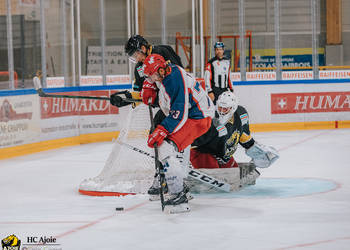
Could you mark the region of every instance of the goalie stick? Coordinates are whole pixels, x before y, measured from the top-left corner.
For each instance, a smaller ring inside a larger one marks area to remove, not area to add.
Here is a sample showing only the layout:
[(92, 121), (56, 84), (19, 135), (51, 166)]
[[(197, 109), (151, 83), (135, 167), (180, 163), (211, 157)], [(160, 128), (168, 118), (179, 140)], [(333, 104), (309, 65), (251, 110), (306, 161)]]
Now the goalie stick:
[[(165, 207), (164, 202), (164, 189), (166, 185), (165, 178), (165, 176), (163, 166), (160, 162), (159, 159), (157, 142), (156, 144), (155, 142), (154, 147), (155, 154), (154, 156), (155, 162), (155, 166), (156, 172), (158, 175), (160, 186), (159, 191), (160, 189), (160, 197), (162, 210), (163, 212)], [(151, 131), (154, 131), (155, 129), (155, 125), (153, 119), (153, 110), (151, 105), (148, 105), (149, 109), (150, 120), (151, 124)]]
[[(213, 188), (226, 192), (230, 192), (231, 186), (231, 185), (214, 177), (196, 169), (191, 168), (188, 174), (189, 178), (197, 180), (208, 185)], [(116, 140), (116, 142), (134, 151), (145, 155), (149, 157), (154, 159), (156, 157), (151, 154), (143, 150), (126, 143), (118, 140)]]
[[(38, 77), (34, 77), (33, 80), (35, 89), (40, 97), (45, 97), (60, 98), (64, 98), (83, 99), (87, 99), (102, 100), (106, 100), (110, 101), (110, 97), (94, 96), (85, 96), (67, 95), (49, 94), (45, 93), (43, 89), (39, 78)], [(142, 102), (142, 100), (127, 98), (123, 98), (123, 101), (133, 103), (138, 102)], [(122, 94), (122, 92), (119, 93)]]

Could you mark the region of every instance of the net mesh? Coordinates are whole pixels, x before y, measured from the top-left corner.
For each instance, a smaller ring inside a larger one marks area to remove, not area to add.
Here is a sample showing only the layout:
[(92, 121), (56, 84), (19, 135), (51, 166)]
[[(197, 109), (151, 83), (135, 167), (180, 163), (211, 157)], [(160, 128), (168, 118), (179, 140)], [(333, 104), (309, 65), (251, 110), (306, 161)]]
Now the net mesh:
[(151, 127), (148, 108), (146, 105), (141, 104), (133, 109), (129, 106), (127, 107), (131, 109), (117, 139), (114, 144), (113, 148), (103, 169), (99, 175), (93, 178), (87, 179), (81, 183), (79, 188), (80, 190), (104, 192), (131, 193), (146, 193), (153, 181), (154, 171), (154, 159), (148, 156), (143, 153), (137, 152), (132, 148), (137, 148), (149, 154), (154, 155), (153, 149), (147, 147), (147, 139), (150, 127)]

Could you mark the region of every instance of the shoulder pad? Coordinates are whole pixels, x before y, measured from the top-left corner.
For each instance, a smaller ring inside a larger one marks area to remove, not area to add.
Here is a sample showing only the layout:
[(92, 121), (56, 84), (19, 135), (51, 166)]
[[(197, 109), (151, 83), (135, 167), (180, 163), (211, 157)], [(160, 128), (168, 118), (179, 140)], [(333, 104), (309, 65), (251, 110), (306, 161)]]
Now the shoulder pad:
[(237, 113), (239, 115), (241, 115), (245, 113), (249, 113), (247, 111), (243, 106), (239, 105), (238, 104), (237, 110), (234, 112)]

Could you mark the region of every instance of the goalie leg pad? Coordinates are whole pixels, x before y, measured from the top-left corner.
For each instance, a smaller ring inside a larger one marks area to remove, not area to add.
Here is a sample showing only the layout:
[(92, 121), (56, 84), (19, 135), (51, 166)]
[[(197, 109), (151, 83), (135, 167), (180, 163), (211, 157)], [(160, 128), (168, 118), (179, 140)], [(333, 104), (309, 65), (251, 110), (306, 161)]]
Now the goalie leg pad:
[(277, 150), (275, 148), (268, 146), (263, 145), (256, 142), (250, 148), (246, 150), (246, 154), (251, 157), (255, 165), (260, 168), (267, 168), (279, 158), (279, 154)]

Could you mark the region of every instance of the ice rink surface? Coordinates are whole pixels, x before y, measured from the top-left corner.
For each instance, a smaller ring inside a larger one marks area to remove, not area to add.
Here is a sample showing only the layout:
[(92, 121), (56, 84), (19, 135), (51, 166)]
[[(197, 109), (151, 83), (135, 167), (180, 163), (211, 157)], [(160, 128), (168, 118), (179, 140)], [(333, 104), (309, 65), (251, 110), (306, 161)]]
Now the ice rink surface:
[[(200, 194), (190, 201), (191, 213), (171, 215), (161, 213), (160, 202), (149, 202), (146, 194), (120, 198), (114, 197), (92, 197), (80, 195), (77, 188), (83, 179), (96, 176), (102, 169), (112, 147), (112, 142), (91, 144), (54, 150), (0, 161), (1, 182), (0, 187), (0, 239), (14, 234), (21, 239), (23, 249), (143, 249), (181, 250), (186, 249), (253, 249), (317, 249), (350, 250), (350, 129), (337, 129), (335, 130), (322, 130), (266, 133), (254, 133), (255, 139), (261, 143), (272, 146), (280, 150), (280, 159), (268, 169), (261, 170), (261, 175), (256, 184), (237, 193), (210, 195)], [(56, 237), (55, 245), (45, 246), (28, 246), (28, 237), (45, 237)], [(242, 149), (235, 154), (238, 161), (249, 161)], [(123, 212), (114, 210), (120, 206), (125, 208)]]

